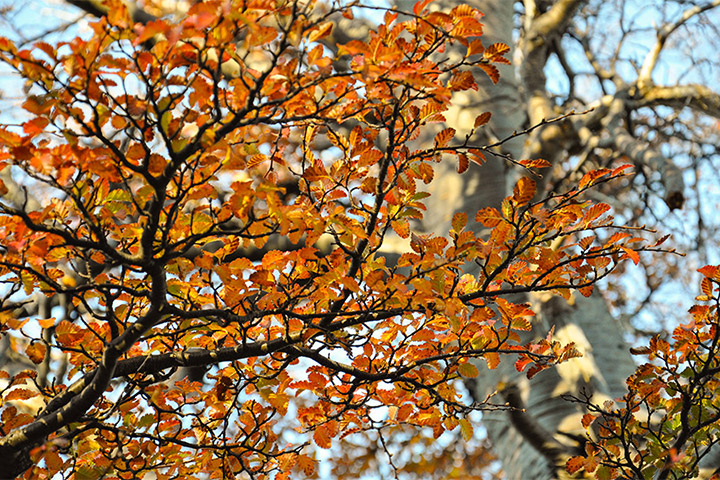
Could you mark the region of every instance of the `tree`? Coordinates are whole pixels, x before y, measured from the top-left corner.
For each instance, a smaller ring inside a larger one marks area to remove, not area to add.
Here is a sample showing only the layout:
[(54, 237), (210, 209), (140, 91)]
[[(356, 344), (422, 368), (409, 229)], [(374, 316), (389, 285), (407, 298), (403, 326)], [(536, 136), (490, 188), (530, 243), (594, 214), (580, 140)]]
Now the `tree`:
[[(537, 179), (538, 201), (545, 191), (570, 191), (588, 171), (598, 167), (614, 168), (630, 161), (638, 172), (633, 181), (606, 183), (593, 195), (613, 205), (629, 224), (655, 223), (664, 217), (660, 230), (688, 232), (694, 236), (688, 244), (702, 247), (717, 226), (703, 209), (702, 180), (689, 177), (680, 169), (687, 165), (686, 172), (705, 172), (714, 160), (712, 147), (718, 134), (709, 120), (718, 116), (718, 94), (706, 87), (716, 59), (699, 48), (689, 48), (682, 70), (691, 74), (685, 78), (662, 78), (663, 53), (702, 39), (709, 45), (715, 37), (701, 34), (718, 24), (709, 16), (717, 2), (605, 2), (564, 0), (515, 2), (484, 0), (471, 3), (482, 11), (486, 46), (498, 41), (511, 46), (513, 66), (499, 64), (499, 84), (491, 86), (482, 72), (474, 77), (480, 89), (453, 92), (453, 106), (444, 114), (462, 139), (479, 114), (492, 112), (492, 119), (469, 139), (474, 146), (496, 144), (481, 169), (472, 165), (463, 176), (456, 175), (457, 160), (435, 164), (434, 191), (423, 219), (426, 230), (441, 236), (449, 232), (455, 211), (474, 213), (481, 206), (501, 207), (509, 178), (518, 179), (493, 153), (505, 159), (544, 158), (554, 166)], [(480, 403), (502, 384), (504, 399), (514, 410), (484, 413), (485, 424), (508, 478), (562, 478), (566, 460), (584, 449), (586, 430), (581, 419), (588, 409), (564, 400), (563, 395), (584, 399), (583, 394), (594, 393), (585, 403), (601, 404), (604, 398), (618, 398), (626, 394), (625, 379), (635, 368), (624, 342), (623, 331), (601, 297), (575, 295), (570, 306), (553, 297), (535, 296), (532, 300), (540, 316), (521, 343), (544, 337), (552, 325), (560, 338), (573, 340), (585, 356), (565, 363), (558, 369), (544, 371), (530, 383), (517, 374), (510, 361), (467, 382)], [(689, 271), (666, 257), (660, 265), (640, 255), (647, 291), (633, 294), (639, 299), (625, 296), (622, 278), (604, 290), (613, 307), (629, 317), (648, 310), (666, 277)], [(324, 40), (327, 49), (354, 37), (365, 39), (369, 21), (349, 20), (338, 15), (330, 18), (337, 25)], [(161, 15), (171, 2), (145, 2), (142, 8), (128, 1), (133, 19), (147, 23)], [(671, 212), (684, 204), (695, 209), (692, 227), (677, 227), (677, 217)], [(106, 15), (107, 9), (100, 1), (72, 2), (94, 15)], [(442, 126), (427, 125), (416, 142), (430, 146)], [(573, 109), (580, 112), (595, 106), (594, 111), (545, 124), (546, 120)], [(512, 137), (512, 132), (536, 125), (529, 141)], [(378, 440), (380, 448), (371, 444), (363, 459), (393, 447)], [(335, 125), (336, 132), (350, 132), (354, 124), (346, 122)], [(16, 198), (22, 204), (9, 177), (7, 198)], [(319, 134), (314, 145), (332, 145), (326, 135)], [(655, 12), (655, 26), (641, 23)], [(230, 70), (234, 63), (222, 62), (219, 70)], [(455, 6), (429, 5), (449, 12)], [(559, 75), (567, 79), (561, 86), (553, 82)], [(360, 118), (373, 127), (377, 118)], [(482, 236), (472, 221), (467, 228)], [(393, 240), (385, 234), (384, 251)], [(300, 137), (287, 142), (298, 146)], [(410, 246), (400, 246), (399, 252), (410, 250)], [(597, 234), (602, 243), (610, 237)], [(403, 9), (412, 11), (412, 5), (404, 4)], [(699, 267), (708, 260), (695, 260)], [(247, 61), (265, 61), (246, 56)], [(262, 259), (263, 250), (253, 252)]]
[[(2, 325), (13, 349), (40, 368), (4, 376), (0, 466), (4, 472), (34, 478), (71, 473), (81, 478), (197, 475), (289, 478), (295, 472), (314, 473), (309, 443), (328, 449), (336, 438), (395, 424), (429, 427), (436, 433), (457, 429), (470, 438), (473, 427), (463, 415), (490, 405), (487, 401), (472, 402), (458, 390), (457, 379), (479, 375), (473, 360), (481, 358), (493, 369), (504, 355), (529, 376), (578, 354), (572, 345), (553, 341), (551, 333), (532, 342), (521, 341), (518, 332), (528, 330), (533, 311), (509, 296), (535, 291), (567, 292), (578, 289), (585, 295), (624, 258), (636, 259), (638, 251), (657, 249), (612, 222), (607, 206), (583, 200), (584, 191), (626, 175), (627, 166), (588, 172), (574, 189), (538, 201), (531, 169), (546, 166), (543, 160), (515, 161), (529, 171), (500, 208), (481, 208), (474, 219), (493, 231), (484, 238), (467, 229), (467, 214), (456, 213), (446, 236), (410, 234), (410, 219), (421, 219), (426, 195), (417, 185), (432, 181), (434, 161), (454, 156), (461, 174), (488, 150), (469, 141), (490, 116), (482, 113), (464, 141), (450, 128), (441, 129), (429, 146), (411, 146), (427, 125), (442, 120), (453, 93), (476, 87), (470, 68), (483, 69), (497, 82), (495, 63), (506, 63), (506, 44), (483, 46), (478, 12), (464, 5), (442, 14), (416, 6), (410, 19), (401, 22), (392, 11), (366, 41), (351, 41), (330, 55), (320, 42), (330, 32), (334, 15), (353, 16), (350, 6), (259, 2), (208, 1), (194, 5), (180, 22), (159, 19), (137, 24), (121, 1), (104, 2), (109, 12), (91, 26), (93, 35), (55, 44), (37, 42), (24, 49), (0, 39), (1, 59), (28, 82), (29, 94), (22, 106), (29, 118), (20, 126), (0, 128), (3, 168), (10, 172), (2, 186)], [(379, 253), (389, 232), (410, 240), (411, 249), (391, 264)], [(174, 374), (181, 367), (206, 369), (207, 384)], [(576, 240), (584, 231), (616, 230), (607, 241)], [(462, 44), (465, 56), (445, 59), (445, 47)], [(264, 248), (285, 238), (285, 250)], [(382, 423), (373, 413), (380, 408), (388, 412)], [(464, 274), (470, 262), (482, 273)], [(28, 400), (45, 403), (31, 412)]]

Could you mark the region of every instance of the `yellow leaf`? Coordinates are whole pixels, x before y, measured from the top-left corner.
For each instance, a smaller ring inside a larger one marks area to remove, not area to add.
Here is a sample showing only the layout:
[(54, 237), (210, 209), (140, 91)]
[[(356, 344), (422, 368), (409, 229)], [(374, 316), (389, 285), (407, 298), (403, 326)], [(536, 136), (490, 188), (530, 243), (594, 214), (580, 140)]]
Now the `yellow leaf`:
[(474, 429), (470, 421), (465, 418), (459, 420), (462, 436), (465, 441), (469, 441), (473, 437), (473, 433)]
[(469, 378), (475, 378), (479, 375), (479, 371), (475, 365), (471, 363), (462, 363), (458, 368), (459, 373), (464, 377)]

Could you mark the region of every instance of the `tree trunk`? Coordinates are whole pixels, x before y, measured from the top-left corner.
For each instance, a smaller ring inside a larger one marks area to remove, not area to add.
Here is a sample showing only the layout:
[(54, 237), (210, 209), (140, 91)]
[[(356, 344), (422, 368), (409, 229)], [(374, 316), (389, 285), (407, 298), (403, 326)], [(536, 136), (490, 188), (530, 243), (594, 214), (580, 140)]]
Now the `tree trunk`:
[[(565, 395), (592, 397), (596, 401), (620, 397), (624, 392), (624, 379), (633, 372), (634, 364), (623, 339), (623, 330), (609, 313), (602, 298), (596, 294), (587, 299), (577, 294), (572, 305), (557, 297), (539, 296), (532, 299), (538, 315), (526, 339), (545, 336), (553, 326), (557, 338), (565, 343), (574, 342), (584, 355), (538, 375), (531, 381), (516, 371), (509, 358), (495, 370), (487, 370), (472, 384), (478, 401), (501, 389), (501, 393), (493, 397), (493, 403), (509, 403), (514, 409), (484, 412), (483, 421), (508, 480), (537, 480), (571, 478), (564, 472), (564, 463), (569, 456), (579, 453), (585, 432), (580, 422), (583, 412), (581, 407), (564, 399)], [(511, 56), (514, 65), (502, 67), (499, 84), (493, 85), (484, 73), (477, 72), (479, 91), (460, 94), (454, 99), (455, 107), (446, 115), (449, 125), (457, 129), (461, 137), (478, 114), (489, 111), (493, 118), (485, 128), (486, 136), (476, 141), (484, 142), (502, 139), (521, 129), (526, 118), (531, 125), (551, 116), (552, 104), (544, 95), (545, 79), (542, 71), (547, 54), (535, 45)], [(485, 206), (498, 206), (508, 191), (508, 185), (515, 177), (501, 158), (495, 157), (480, 167), (474, 166), (462, 175), (457, 175), (453, 162), (443, 162), (436, 171), (436, 181), (432, 185), (428, 211), (423, 226), (426, 231), (436, 233), (447, 232), (453, 213), (464, 210), (472, 218), (474, 212)], [(506, 0), (474, 0), (470, 4), (486, 14), (483, 41), (486, 46), (502, 41), (513, 48), (513, 3)], [(519, 159), (525, 150), (552, 161), (562, 156), (562, 148), (552, 145), (562, 140), (559, 126), (549, 126), (531, 137), (543, 146), (524, 145), (530, 138), (522, 137), (502, 145), (502, 152)], [(438, 8), (452, 7), (440, 4)]]

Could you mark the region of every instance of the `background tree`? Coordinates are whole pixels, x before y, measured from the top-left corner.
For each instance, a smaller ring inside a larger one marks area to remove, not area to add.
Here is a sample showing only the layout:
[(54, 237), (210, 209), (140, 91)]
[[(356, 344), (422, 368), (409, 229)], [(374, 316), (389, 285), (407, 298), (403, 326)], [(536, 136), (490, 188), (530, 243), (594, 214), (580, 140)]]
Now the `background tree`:
[[(543, 317), (536, 324), (543, 333), (553, 324), (560, 337), (571, 339), (584, 349), (585, 357), (527, 383), (510, 368), (478, 378), (476, 398), (482, 399), (502, 381), (507, 402), (527, 410), (522, 416), (501, 412), (483, 417), (508, 478), (558, 478), (566, 458), (581, 449), (585, 431), (580, 420), (586, 410), (580, 405), (563, 401), (561, 395), (615, 398), (625, 393), (624, 380), (635, 368), (626, 346), (624, 332), (646, 334), (661, 321), (674, 322), (667, 314), (678, 300), (656, 293), (684, 286), (689, 266), (712, 262), (705, 242), (717, 229), (712, 214), (715, 199), (707, 188), (713, 180), (717, 140), (716, 120), (720, 103), (717, 93), (709, 88), (716, 63), (717, 2), (562, 1), (520, 2), (485, 0), (471, 3), (485, 13), (485, 44), (499, 41), (511, 46), (513, 66), (500, 65), (500, 83), (492, 88), (482, 72), (476, 75), (480, 91), (454, 93), (455, 108), (445, 116), (462, 137), (479, 113), (492, 112), (488, 126), (471, 139), (479, 145), (486, 145), (566, 112), (592, 110), (533, 130), (529, 139), (520, 138), (500, 144), (495, 152), (515, 158), (546, 158), (554, 167), (540, 182), (541, 189), (562, 191), (593, 167), (632, 162), (638, 173), (631, 182), (610, 184), (596, 196), (612, 205), (628, 222), (657, 225), (693, 254), (681, 268), (672, 257), (661, 262), (641, 257), (642, 274), (632, 273), (629, 281), (621, 277), (606, 286), (604, 297), (576, 298), (569, 306), (555, 299), (534, 298)], [(425, 230), (440, 234), (448, 231), (454, 211), (475, 211), (480, 206), (499, 205), (517, 175), (502, 162), (489, 160), (482, 168), (472, 167), (463, 177), (455, 174), (456, 165), (448, 163), (448, 174), (437, 170), (436, 197), (424, 219)], [(145, 2), (141, 8), (130, 3), (132, 15), (140, 21), (186, 9), (187, 4)], [(338, 20), (332, 35), (339, 40), (366, 36), (364, 22)], [(94, 15), (105, 14), (100, 2), (72, 2)], [(636, 289), (626, 294), (630, 282)], [(431, 8), (444, 8), (441, 2)]]

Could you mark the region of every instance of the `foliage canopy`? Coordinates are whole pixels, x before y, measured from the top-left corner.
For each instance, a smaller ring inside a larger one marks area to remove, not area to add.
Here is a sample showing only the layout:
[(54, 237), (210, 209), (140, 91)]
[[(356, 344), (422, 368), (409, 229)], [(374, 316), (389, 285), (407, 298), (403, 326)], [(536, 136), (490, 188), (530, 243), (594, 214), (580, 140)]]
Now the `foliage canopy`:
[[(23, 50), (0, 38), (0, 57), (28, 82), (27, 122), (0, 128), (0, 167), (10, 169), (20, 190), (0, 184), (0, 237), (1, 325), (17, 352), (39, 367), (35, 370), (0, 373), (5, 381), (1, 408), (0, 469), (36, 479), (73, 471), (76, 478), (137, 478), (151, 470), (159, 479), (198, 475), (288, 478), (315, 472), (315, 447), (326, 448), (348, 435), (407, 425), (430, 428), (435, 436), (459, 428), (466, 440), (473, 435), (467, 412), (492, 406), (489, 400), (472, 402), (455, 380), (479, 375), (480, 358), (492, 369), (506, 356), (530, 376), (578, 353), (548, 337), (523, 345), (517, 332), (529, 329), (533, 311), (514, 294), (549, 291), (568, 297), (573, 289), (585, 295), (625, 257), (637, 263), (639, 250), (652, 250), (628, 227), (613, 226), (606, 204), (592, 204), (581, 195), (594, 186), (626, 175), (626, 166), (589, 172), (572, 191), (543, 198), (536, 192), (535, 173), (549, 165), (542, 160), (512, 160), (528, 171), (499, 209), (482, 207), (473, 218), (456, 213), (451, 231), (423, 236), (412, 232), (412, 221), (422, 217), (435, 162), (454, 158), (460, 174), (483, 161), (487, 148), (473, 142), (473, 133), (487, 122), (490, 114), (479, 114), (469, 135), (460, 139), (452, 128), (437, 128), (432, 145), (416, 145), (418, 136), (439, 126), (455, 92), (477, 88), (471, 69), (481, 69), (495, 82), (509, 47), (503, 44), (483, 45), (480, 13), (463, 4), (446, 13), (428, 10), (424, 1), (402, 19), (392, 10), (368, 39), (337, 46), (329, 42), (335, 16), (353, 17), (353, 6), (260, 0), (197, 2), (179, 24), (163, 20), (133, 25), (123, 2), (109, 0), (110, 14), (93, 24), (91, 36), (53, 45), (41, 41)], [(385, 246), (392, 235), (409, 241), (409, 249), (398, 256), (387, 256)], [(22, 318), (16, 314), (33, 297), (46, 307)], [(51, 364), (66, 364), (66, 372), (52, 377), (37, 373)], [(177, 373), (184, 368), (202, 368), (205, 382)], [(448, 44), (462, 45), (464, 56), (444, 55)], [(592, 234), (597, 229), (616, 229), (603, 243)], [(568, 469), (592, 468), (580, 457), (569, 462)]]

